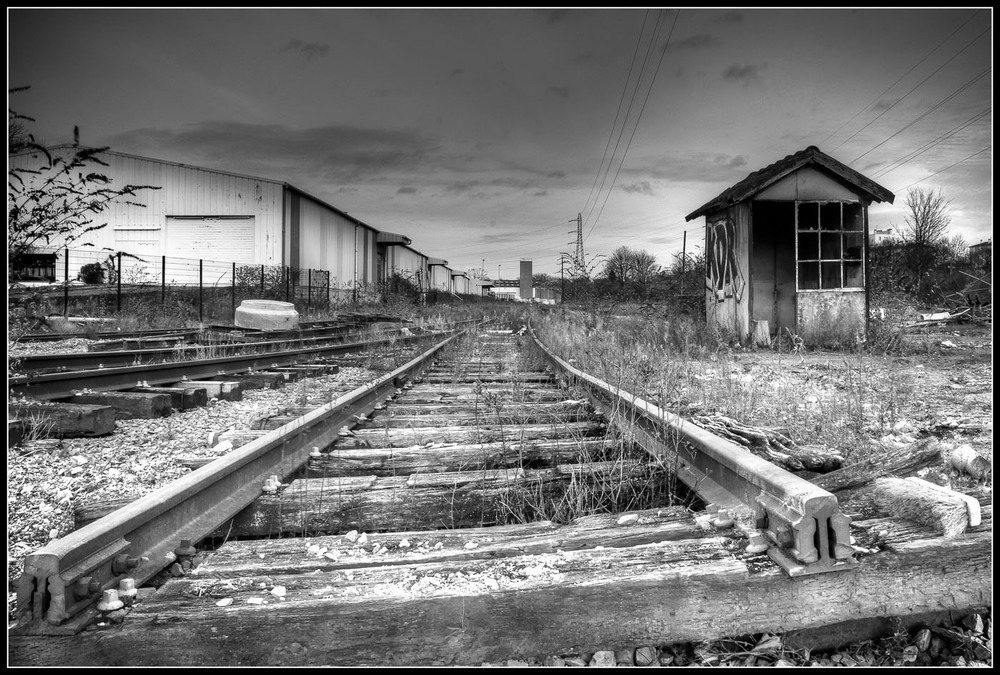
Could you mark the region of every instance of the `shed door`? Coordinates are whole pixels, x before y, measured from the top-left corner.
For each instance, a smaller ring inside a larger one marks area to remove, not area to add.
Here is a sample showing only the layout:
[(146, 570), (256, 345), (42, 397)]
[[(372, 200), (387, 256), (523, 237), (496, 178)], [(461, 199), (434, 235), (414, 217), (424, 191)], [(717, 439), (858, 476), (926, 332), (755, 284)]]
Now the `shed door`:
[(254, 216), (224, 217), (172, 217), (167, 217), (165, 250), (167, 256), (249, 264), (255, 263), (255, 220)]
[(770, 333), (776, 334), (786, 327), (795, 332), (795, 305), (794, 202), (754, 201), (752, 216), (752, 256), (751, 263), (752, 295), (752, 320), (765, 320), (769, 322)]

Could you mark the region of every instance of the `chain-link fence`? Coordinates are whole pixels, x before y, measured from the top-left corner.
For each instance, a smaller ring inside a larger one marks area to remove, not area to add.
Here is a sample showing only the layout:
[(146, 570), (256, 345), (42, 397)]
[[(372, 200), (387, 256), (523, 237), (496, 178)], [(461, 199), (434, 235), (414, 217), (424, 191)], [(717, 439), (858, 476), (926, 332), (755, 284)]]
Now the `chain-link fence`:
[(376, 300), (377, 292), (365, 284), (336, 284), (328, 270), (294, 268), (280, 265), (251, 265), (222, 261), (146, 255), (128, 252), (62, 248), (37, 250), (19, 264), (10, 266), (8, 296), (15, 301), (21, 296), (44, 296), (50, 308), (55, 309), (61, 294), (62, 314), (81, 313), (96, 315), (160, 312), (171, 315), (182, 315), (208, 323), (232, 323), (237, 306), (245, 299), (268, 299), (293, 302), (300, 313)]

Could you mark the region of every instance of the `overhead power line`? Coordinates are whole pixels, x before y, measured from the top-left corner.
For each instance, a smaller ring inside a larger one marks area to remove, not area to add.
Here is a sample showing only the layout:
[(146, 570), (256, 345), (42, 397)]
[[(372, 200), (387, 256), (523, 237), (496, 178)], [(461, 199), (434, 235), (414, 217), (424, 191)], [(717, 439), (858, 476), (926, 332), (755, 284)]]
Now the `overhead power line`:
[(905, 94), (894, 102), (872, 120), (866, 124), (844, 141), (834, 148), (834, 151), (838, 149), (854, 138), (860, 133), (870, 126), (906, 98), (927, 81), (950, 63), (991, 29), (986, 29), (975, 37), (960, 50), (934, 71), (911, 89)]
[(969, 160), (991, 149), (992, 146), (988, 146), (972, 154), (928, 176), (895, 191), (894, 192), (898, 194), (922, 182)]
[(877, 179), (899, 168), (912, 161), (925, 152), (936, 146), (971, 125), (977, 122), (990, 114), (992, 108), (987, 108), (955, 127), (941, 135), (900, 159), (893, 162), (884, 168), (875, 173), (871, 178)]
[(925, 117), (936, 110), (984, 77), (992, 70), (988, 68), (961, 86), (961, 87), (910, 122), (903, 127), (850, 162), (852, 164), (887, 142), (918, 122)]
[(855, 119), (863, 112), (868, 109), (880, 99), (921, 64), (926, 60), (960, 30), (966, 26), (976, 16), (976, 12), (972, 15), (913, 66), (888, 87), (875, 97), (873, 100), (863, 107), (846, 122), (833, 132), (828, 135), (821, 143), (824, 144), (838, 133)]
[(640, 32), (636, 40), (636, 44), (623, 90), (621, 94), (615, 118), (609, 134), (601, 161), (595, 176), (594, 182), (583, 207), (583, 211), (586, 211), (592, 195), (593, 195), (605, 161), (610, 144), (614, 134), (626, 95), (638, 54), (649, 13), (649, 10), (646, 10)]
[[(659, 70), (664, 58), (679, 17), (680, 10), (677, 10), (669, 33), (654, 71), (631, 133), (614, 178), (606, 194), (600, 210), (588, 232), (587, 237), (593, 232), (601, 216), (622, 168), (633, 140), (644, 110), (648, 101)], [(652, 43), (655, 44), (655, 37)]]

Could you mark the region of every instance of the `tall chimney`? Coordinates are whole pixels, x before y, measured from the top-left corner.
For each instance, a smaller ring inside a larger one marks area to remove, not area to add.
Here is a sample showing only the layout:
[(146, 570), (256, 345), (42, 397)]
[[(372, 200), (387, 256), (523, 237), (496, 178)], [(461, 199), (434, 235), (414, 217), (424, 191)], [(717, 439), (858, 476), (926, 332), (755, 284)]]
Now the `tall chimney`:
[(522, 300), (528, 300), (532, 299), (532, 260), (520, 260), (520, 281), (519, 294)]

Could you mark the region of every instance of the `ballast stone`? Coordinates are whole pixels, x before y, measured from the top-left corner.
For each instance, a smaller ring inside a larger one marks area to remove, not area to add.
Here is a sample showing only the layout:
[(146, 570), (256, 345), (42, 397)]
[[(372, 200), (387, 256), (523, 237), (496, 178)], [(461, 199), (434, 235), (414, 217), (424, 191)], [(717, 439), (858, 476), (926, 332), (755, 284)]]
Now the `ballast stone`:
[(293, 303), (268, 300), (244, 300), (236, 310), (234, 324), (239, 328), (249, 328), (261, 330), (277, 330), (294, 329), (299, 327), (299, 314), (295, 309)]

